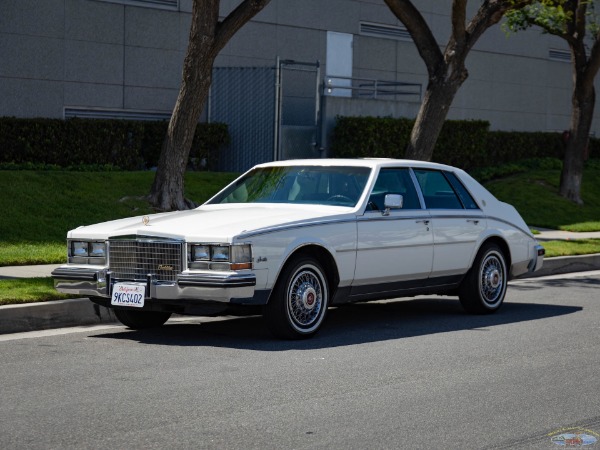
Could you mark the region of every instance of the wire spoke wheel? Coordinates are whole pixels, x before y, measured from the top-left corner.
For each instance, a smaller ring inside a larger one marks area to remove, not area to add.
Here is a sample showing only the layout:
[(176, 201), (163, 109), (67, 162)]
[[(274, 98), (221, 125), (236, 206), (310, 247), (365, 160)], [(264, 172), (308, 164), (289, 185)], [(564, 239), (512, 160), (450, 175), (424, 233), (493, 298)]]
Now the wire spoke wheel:
[(498, 302), (502, 295), (505, 288), (505, 280), (504, 265), (496, 253), (490, 253), (484, 260), (481, 266), (479, 280), (480, 284), (479, 285), (482, 299), (491, 306)]
[(298, 326), (304, 328), (311, 327), (314, 323), (318, 319), (323, 306), (323, 289), (322, 282), (316, 274), (310, 270), (304, 270), (297, 274), (290, 285), (287, 297), (290, 319)]
[(459, 298), (462, 305), (468, 312), (479, 314), (487, 314), (492, 313), (498, 310), (502, 304), (506, 293), (507, 285), (507, 274), (505, 257), (499, 246), (494, 243), (486, 243), (479, 251), (470, 270), (465, 277), (459, 289)]
[(274, 335), (289, 339), (299, 339), (311, 337), (318, 331), (324, 320), (329, 302), (329, 289), (328, 280), (320, 263), (310, 256), (302, 256), (286, 264), (279, 277), (270, 299), (264, 310), (264, 315), (268, 327)]

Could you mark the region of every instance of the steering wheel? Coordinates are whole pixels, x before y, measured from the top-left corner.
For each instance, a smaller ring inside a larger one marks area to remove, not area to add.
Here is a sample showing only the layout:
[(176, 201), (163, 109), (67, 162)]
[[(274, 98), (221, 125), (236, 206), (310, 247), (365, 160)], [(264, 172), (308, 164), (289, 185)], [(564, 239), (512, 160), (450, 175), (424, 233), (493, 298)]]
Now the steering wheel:
[(347, 196), (340, 194), (335, 194), (337, 195), (333, 195), (328, 198), (327, 201), (346, 201), (350, 203), (354, 203), (354, 201), (350, 198)]

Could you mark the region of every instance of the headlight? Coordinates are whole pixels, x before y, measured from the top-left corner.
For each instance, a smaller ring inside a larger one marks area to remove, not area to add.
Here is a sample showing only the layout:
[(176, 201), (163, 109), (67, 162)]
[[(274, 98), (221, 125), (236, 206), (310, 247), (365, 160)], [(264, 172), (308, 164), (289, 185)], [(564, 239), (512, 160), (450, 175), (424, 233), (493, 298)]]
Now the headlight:
[(210, 270), (239, 270), (252, 268), (252, 257), (251, 246), (248, 244), (237, 245), (207, 244), (189, 244), (188, 251), (189, 266), (191, 269)]
[(214, 261), (221, 262), (225, 262), (230, 260), (230, 247), (228, 246), (212, 246), (211, 256), (211, 260)]
[(104, 242), (90, 242), (89, 247), (89, 256), (94, 257), (105, 257), (106, 255), (106, 246)]
[(85, 257), (89, 256), (88, 247), (88, 242), (78, 241), (74, 241), (72, 242), (71, 243), (71, 256), (78, 257)]
[(190, 248), (192, 248), (192, 261), (206, 261), (210, 260), (210, 246), (206, 245), (194, 245)]
[(73, 240), (68, 242), (68, 263), (83, 264), (106, 265), (106, 243), (102, 241), (77, 241)]

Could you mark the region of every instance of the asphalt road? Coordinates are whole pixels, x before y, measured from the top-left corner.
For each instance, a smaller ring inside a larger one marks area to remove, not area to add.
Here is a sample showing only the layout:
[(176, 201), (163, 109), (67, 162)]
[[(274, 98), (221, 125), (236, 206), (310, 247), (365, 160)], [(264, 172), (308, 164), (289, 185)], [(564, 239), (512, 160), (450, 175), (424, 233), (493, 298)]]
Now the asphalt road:
[(558, 448), (550, 439), (578, 427), (579, 431), (599, 441), (585, 448), (600, 448), (600, 271), (581, 277), (573, 275), (513, 282), (502, 310), (493, 316), (465, 316), (456, 299), (432, 297), (357, 305), (331, 310), (324, 328), (313, 340), (297, 342), (276, 341), (265, 331), (260, 318), (198, 319), (175, 321), (156, 331), (131, 331), (119, 326), (61, 329), (0, 336), (0, 449), (42, 448), (125, 448), (354, 449), (401, 448), (411, 449)]

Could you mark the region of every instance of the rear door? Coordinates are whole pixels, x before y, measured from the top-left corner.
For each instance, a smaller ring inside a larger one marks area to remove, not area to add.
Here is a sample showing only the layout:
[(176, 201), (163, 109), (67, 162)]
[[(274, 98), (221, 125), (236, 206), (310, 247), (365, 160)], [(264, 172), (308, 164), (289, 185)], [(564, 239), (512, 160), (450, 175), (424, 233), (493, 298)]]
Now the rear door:
[(431, 216), (431, 225), (433, 233), (434, 250), (431, 277), (437, 277), (457, 275), (465, 273), (469, 268), (477, 247), (480, 236), (486, 228), (486, 220), (482, 212), (472, 197), (454, 173), (447, 171), (419, 169), (413, 169), (421, 189), (425, 205)]

